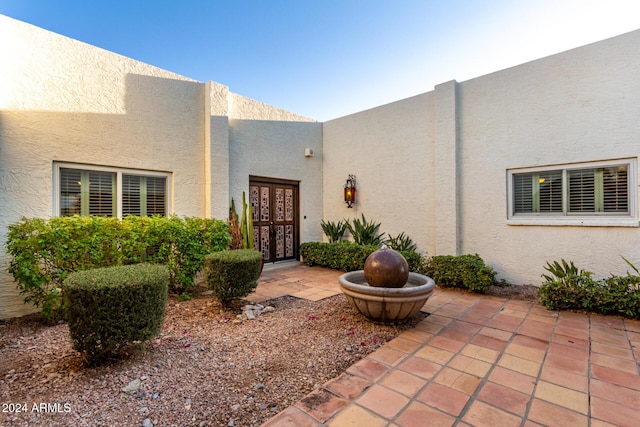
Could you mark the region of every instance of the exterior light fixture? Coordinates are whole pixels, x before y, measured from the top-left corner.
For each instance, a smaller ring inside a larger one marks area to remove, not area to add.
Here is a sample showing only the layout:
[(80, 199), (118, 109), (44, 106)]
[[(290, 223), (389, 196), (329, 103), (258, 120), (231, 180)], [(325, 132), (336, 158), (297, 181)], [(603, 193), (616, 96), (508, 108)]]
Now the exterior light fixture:
[(349, 175), (344, 186), (344, 201), (347, 205), (348, 208), (352, 208), (353, 203), (355, 203), (356, 197), (356, 179), (355, 175)]

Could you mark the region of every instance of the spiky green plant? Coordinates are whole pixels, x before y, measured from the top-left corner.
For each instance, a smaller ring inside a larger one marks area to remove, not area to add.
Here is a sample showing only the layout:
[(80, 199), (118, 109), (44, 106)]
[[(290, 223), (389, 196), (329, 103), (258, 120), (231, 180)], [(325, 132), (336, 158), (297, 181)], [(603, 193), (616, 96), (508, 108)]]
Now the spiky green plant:
[(365, 218), (364, 214), (361, 214), (362, 220), (355, 218), (351, 221), (347, 221), (347, 227), (353, 237), (355, 243), (361, 245), (370, 245), (379, 246), (383, 243), (385, 243), (384, 236), (385, 233), (379, 233), (380, 223), (370, 222)]
[(337, 222), (329, 221), (325, 222), (323, 219), (321, 222), (321, 226), (325, 235), (329, 238), (329, 243), (336, 243), (341, 241), (347, 228), (347, 224), (345, 220), (340, 220)]

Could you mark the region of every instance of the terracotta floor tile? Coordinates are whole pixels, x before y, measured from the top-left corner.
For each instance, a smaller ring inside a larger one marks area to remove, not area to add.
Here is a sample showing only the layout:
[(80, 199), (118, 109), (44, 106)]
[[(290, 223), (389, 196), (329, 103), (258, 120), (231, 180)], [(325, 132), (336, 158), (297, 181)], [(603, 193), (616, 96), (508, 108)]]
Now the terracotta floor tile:
[(547, 350), (549, 346), (549, 340), (541, 339), (534, 337), (522, 335), (517, 335), (513, 337), (512, 342), (513, 344), (517, 344), (528, 347), (543, 351)]
[(624, 319), (624, 323), (626, 331), (631, 331), (640, 333), (640, 320), (630, 319)]
[(445, 326), (441, 325), (437, 323), (431, 322), (431, 315), (417, 324), (414, 329), (418, 330), (418, 331), (427, 333), (433, 335), (440, 333)]
[(628, 347), (629, 343), (627, 338), (625, 334), (621, 331), (615, 329), (609, 328), (604, 328), (592, 327), (591, 332), (591, 340), (593, 341), (615, 345), (623, 347)]
[(525, 310), (509, 308), (505, 307), (501, 312), (501, 314), (516, 317), (523, 319), (523, 318), (527, 317), (528, 312), (528, 308), (525, 312)]
[(428, 385), (422, 393), (416, 397), (416, 400), (438, 409), (454, 416), (459, 416), (470, 398), (470, 396), (459, 391), (437, 383), (433, 383)]
[(464, 415), (463, 420), (474, 426), (498, 426), (502, 427), (517, 426), (519, 427), (522, 422), (521, 418), (479, 401), (474, 401)]
[(489, 363), (493, 363), (498, 359), (499, 352), (493, 349), (484, 347), (479, 345), (471, 344), (467, 344), (460, 353), (472, 358), (484, 361)]
[(620, 427), (614, 424), (608, 423), (604, 421), (591, 418), (590, 422), (590, 426), (593, 427)]
[(597, 342), (592, 342), (591, 349), (593, 353), (605, 354), (606, 355), (613, 356), (629, 360), (634, 360), (633, 351), (629, 348), (614, 346), (609, 344)]
[(447, 386), (464, 393), (468, 395), (472, 395), (475, 392), (481, 381), (481, 378), (456, 370), (451, 368), (445, 367), (436, 377), (434, 381), (437, 383)]
[[(396, 420), (397, 425), (403, 427), (424, 427), (427, 422), (429, 427), (450, 427), (455, 423), (456, 419), (419, 402), (413, 402)], [(370, 426), (366, 423), (363, 423), (359, 426)]]
[(429, 345), (435, 347), (449, 351), (453, 353), (457, 353), (466, 343), (456, 340), (440, 336), (435, 336), (429, 340)]
[(590, 314), (589, 316), (592, 326), (596, 326), (604, 328), (610, 328), (619, 330), (624, 329), (624, 319), (619, 317), (603, 315), (599, 314)]
[(533, 377), (537, 377), (541, 366), (541, 364), (515, 356), (508, 354), (503, 354), (498, 363), (498, 365), (511, 370)]
[(483, 316), (468, 312), (459, 317), (459, 319), (466, 322), (475, 324), (479, 325), (483, 325), (488, 321), (488, 317)]
[(568, 388), (563, 387), (544, 381), (539, 381), (535, 391), (535, 397), (548, 402), (583, 414), (588, 415), (589, 399), (588, 394), (579, 392)]
[(367, 389), (372, 383), (372, 382), (366, 379), (349, 374), (345, 372), (339, 376), (329, 381), (325, 385), (326, 388), (349, 401), (361, 395), (363, 391)]
[(447, 317), (438, 315), (439, 314), (432, 314), (428, 316), (429, 323), (444, 326), (448, 325), (452, 322), (452, 318)]
[(591, 367), (591, 377), (597, 379), (610, 383), (623, 386), (635, 390), (640, 390), (640, 376), (636, 375), (630, 375), (629, 373), (605, 367), (595, 365)]
[(351, 426), (356, 427), (360, 426), (381, 427), (387, 427), (388, 421), (379, 416), (374, 414), (363, 408), (356, 405), (350, 405), (331, 419), (327, 421), (326, 425), (330, 426), (341, 427)]
[(478, 377), (484, 377), (491, 368), (493, 364), (476, 359), (463, 355), (456, 355), (448, 364), (449, 367), (471, 374)]
[(499, 352), (503, 350), (507, 346), (507, 341), (487, 336), (480, 333), (473, 337), (469, 342), (475, 345), (493, 350)]
[(629, 360), (603, 354), (595, 353), (591, 355), (591, 361), (592, 365), (597, 365), (602, 366), (621, 371), (627, 372), (634, 375), (638, 375), (638, 366), (634, 360)]
[(525, 319), (520, 327), (517, 331), (518, 335), (519, 334), (536, 338), (549, 341), (553, 333), (554, 325), (552, 324), (529, 320)]
[(576, 361), (573, 357), (569, 356), (564, 356), (560, 353), (552, 354), (548, 353), (545, 361), (545, 365), (549, 365), (558, 368), (567, 370), (567, 371), (582, 375), (587, 375), (588, 371), (588, 361)]
[(546, 363), (543, 367), (540, 378), (545, 381), (575, 390), (580, 392), (587, 393), (589, 388), (589, 380), (587, 376), (574, 373), (554, 366)]
[(526, 394), (531, 394), (533, 391), (536, 384), (536, 378), (498, 366), (496, 366), (488, 377), (489, 381), (508, 387)]
[(589, 340), (589, 333), (588, 329), (576, 329), (565, 326), (560, 325), (560, 321), (556, 326), (554, 332), (555, 334), (585, 340)]
[(421, 343), (403, 338), (402, 335), (393, 339), (386, 344), (387, 347), (409, 354), (416, 350), (417, 348), (421, 346)]
[(634, 408), (640, 408), (640, 391), (605, 382), (597, 379), (592, 379), (590, 385), (591, 395), (599, 397), (608, 400), (616, 402), (622, 405)]
[(560, 426), (583, 427), (587, 427), (589, 424), (589, 420), (587, 416), (549, 403), (539, 399), (534, 399), (531, 405), (528, 415), (529, 420), (548, 426)]
[(397, 367), (404, 371), (418, 376), (425, 379), (430, 380), (441, 370), (443, 366), (439, 364), (414, 356), (410, 356)]
[(576, 314), (568, 312), (560, 312), (558, 320), (557, 327), (569, 328), (586, 332), (590, 331), (589, 330), (589, 321), (587, 316), (580, 314)]
[(378, 385), (373, 385), (361, 395), (361, 397), (356, 400), (357, 404), (366, 408), (388, 419), (390, 419), (394, 417), (409, 403), (410, 399), (388, 388)]
[(391, 366), (394, 366), (401, 362), (407, 355), (406, 353), (393, 349), (385, 345), (369, 355), (368, 358), (384, 363)]
[(263, 424), (262, 427), (313, 427), (320, 426), (320, 424), (300, 409), (293, 406), (291, 406), (280, 413)]
[(519, 344), (513, 343), (506, 346), (505, 353), (520, 357), (521, 358), (539, 363), (543, 361), (546, 354), (544, 350), (540, 350), (530, 347)]
[(393, 370), (378, 383), (411, 398), (427, 384), (427, 380), (400, 370)]
[(389, 370), (389, 367), (382, 364), (378, 362), (368, 359), (363, 359), (347, 369), (347, 373), (353, 374), (369, 380), (374, 381), (378, 379)]
[(507, 331), (502, 330), (486, 326), (481, 328), (478, 334), (496, 339), (502, 341), (507, 342), (513, 338), (513, 332)]
[(411, 340), (421, 344), (427, 342), (430, 338), (434, 336), (433, 334), (421, 331), (414, 328), (409, 330), (404, 331), (400, 336), (405, 339)]
[(551, 339), (552, 343), (557, 344), (563, 345), (569, 347), (579, 349), (585, 351), (589, 351), (591, 343), (587, 336), (587, 339), (582, 339), (564, 335), (556, 333), (554, 333)]
[(345, 400), (323, 389), (318, 389), (310, 393), (295, 404), (299, 408), (320, 422), (324, 422), (337, 412), (339, 410), (349, 403)]
[(515, 332), (519, 328), (521, 323), (523, 319), (511, 316), (500, 314), (496, 314), (486, 325), (489, 327), (502, 330), (511, 332)]
[(490, 382), (485, 383), (477, 396), (478, 399), (509, 412), (520, 416), (524, 416), (526, 412), (528, 403), (531, 397), (530, 394), (526, 394), (504, 386)]
[(414, 353), (414, 356), (422, 358), (440, 364), (444, 364), (448, 362), (452, 357), (454, 353), (434, 347), (427, 345), (421, 348)]
[(616, 402), (609, 401), (596, 396), (591, 396), (591, 416), (596, 419), (602, 420), (620, 426), (636, 427), (640, 418), (640, 409), (628, 407)]
[(530, 320), (546, 323), (552, 324), (556, 324), (558, 321), (558, 316), (547, 311), (543, 312), (545, 313), (537, 313), (533, 312), (526, 317)]

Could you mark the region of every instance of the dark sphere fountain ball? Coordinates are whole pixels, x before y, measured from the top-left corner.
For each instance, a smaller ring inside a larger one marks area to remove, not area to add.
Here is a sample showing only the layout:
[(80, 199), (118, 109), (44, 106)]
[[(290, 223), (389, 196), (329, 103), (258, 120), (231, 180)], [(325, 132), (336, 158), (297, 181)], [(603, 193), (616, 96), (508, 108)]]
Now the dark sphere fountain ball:
[(377, 250), (369, 255), (365, 261), (364, 274), (367, 283), (371, 286), (376, 287), (399, 288), (403, 287), (407, 283), (409, 276), (409, 268), (406, 260), (398, 251), (384, 247), (381, 249)]

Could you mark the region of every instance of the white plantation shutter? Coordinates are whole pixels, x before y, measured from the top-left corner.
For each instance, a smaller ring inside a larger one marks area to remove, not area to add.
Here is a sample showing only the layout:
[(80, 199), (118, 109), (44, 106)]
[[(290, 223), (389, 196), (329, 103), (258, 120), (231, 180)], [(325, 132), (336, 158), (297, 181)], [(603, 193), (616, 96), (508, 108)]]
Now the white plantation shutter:
[(89, 182), (89, 192), (88, 211), (89, 215), (110, 217), (116, 215), (115, 208), (114, 198), (115, 186), (115, 174), (107, 172), (88, 172)]
[(146, 214), (150, 216), (153, 215), (166, 215), (166, 177), (146, 177)]
[(140, 177), (135, 175), (123, 175), (122, 180), (122, 211), (123, 215), (130, 215), (141, 216)]
[(635, 170), (633, 161), (627, 163), (615, 164), (593, 163), (593, 167), (586, 163), (583, 167), (568, 167), (563, 169), (510, 173), (510, 197), (511, 209), (510, 216), (540, 216), (546, 214), (560, 215), (576, 217), (610, 217), (633, 216), (635, 211), (632, 207), (635, 199), (630, 200), (634, 180), (630, 176), (630, 170)]
[[(59, 215), (63, 216), (82, 215), (89, 215), (113, 217), (119, 214), (117, 207), (119, 202), (122, 207), (121, 212), (122, 216), (131, 215), (141, 216), (160, 215), (167, 215), (167, 186), (168, 174), (164, 176), (135, 174), (124, 173), (115, 168), (99, 167), (100, 170), (90, 170), (76, 169), (72, 167), (59, 167), (57, 184), (59, 195), (57, 201)], [(119, 186), (117, 180), (122, 180)]]

